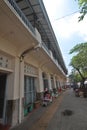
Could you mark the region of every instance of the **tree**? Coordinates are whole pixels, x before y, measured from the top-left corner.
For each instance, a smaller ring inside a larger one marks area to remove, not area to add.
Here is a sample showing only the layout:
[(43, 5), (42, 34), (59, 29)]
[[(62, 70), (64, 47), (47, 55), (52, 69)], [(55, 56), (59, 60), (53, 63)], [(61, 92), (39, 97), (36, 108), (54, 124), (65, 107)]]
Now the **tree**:
[(79, 21), (83, 20), (84, 17), (87, 13), (87, 0), (78, 0), (78, 3), (81, 10), (80, 12), (81, 16), (79, 17)]
[(81, 82), (81, 78), (78, 72), (74, 69), (72, 69), (71, 74), (69, 76), (70, 81), (75, 84), (75, 83), (80, 82)]
[(70, 54), (74, 54), (72, 53), (76, 54), (72, 57), (70, 64), (70, 66), (72, 66), (79, 74), (82, 79), (83, 83), (87, 76), (87, 41), (86, 43), (82, 43), (78, 44), (71, 49), (69, 53)]

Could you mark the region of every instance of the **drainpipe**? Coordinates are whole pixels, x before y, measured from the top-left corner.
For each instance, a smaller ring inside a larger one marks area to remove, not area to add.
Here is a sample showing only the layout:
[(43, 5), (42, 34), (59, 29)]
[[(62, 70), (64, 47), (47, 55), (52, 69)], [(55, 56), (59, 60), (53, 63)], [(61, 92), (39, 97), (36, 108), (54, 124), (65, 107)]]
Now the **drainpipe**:
[(21, 81), (22, 73), (21, 75), (22, 70), (21, 67), (22, 69), (23, 57), (20, 57), (19, 68), (19, 123), (21, 123), (21, 118), (22, 120), (21, 116), (22, 117), (21, 113), (22, 115), (22, 90)]
[(22, 82), (24, 81), (21, 81), (23, 75), (22, 70), (23, 72), (23, 64), (24, 58), (26, 55), (27, 54), (32, 51), (35, 50), (36, 50), (42, 46), (39, 45), (28, 49), (27, 49), (23, 52), (22, 53), (19, 58), (20, 62), (19, 63), (19, 123), (21, 123), (22, 117), (22, 84), (23, 86)]

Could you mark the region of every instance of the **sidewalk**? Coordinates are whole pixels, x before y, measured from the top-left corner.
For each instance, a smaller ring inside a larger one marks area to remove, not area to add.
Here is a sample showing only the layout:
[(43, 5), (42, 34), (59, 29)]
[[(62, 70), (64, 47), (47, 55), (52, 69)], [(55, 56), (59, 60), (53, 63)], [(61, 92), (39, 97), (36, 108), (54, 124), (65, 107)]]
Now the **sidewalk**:
[(42, 107), (42, 106), (39, 108), (35, 110), (31, 113), (29, 115), (21, 124), (15, 127), (10, 129), (11, 130), (45, 130), (48, 125), (48, 124), (56, 111), (58, 108), (58, 107), (60, 104), (62, 100), (64, 94), (63, 93), (55, 99), (54, 100), (51, 104), (46, 107)]
[(66, 94), (65, 94), (60, 106), (58, 108), (53, 117), (50, 121), (46, 129), (44, 130), (87, 130), (87, 98), (80, 97), (76, 97), (74, 91), (71, 89), (70, 89), (66, 91)]

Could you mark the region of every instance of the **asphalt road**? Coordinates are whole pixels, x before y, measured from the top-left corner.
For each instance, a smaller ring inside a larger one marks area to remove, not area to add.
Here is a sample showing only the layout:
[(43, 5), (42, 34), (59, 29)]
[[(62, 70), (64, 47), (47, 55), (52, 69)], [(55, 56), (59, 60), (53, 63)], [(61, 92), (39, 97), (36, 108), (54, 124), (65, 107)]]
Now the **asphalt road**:
[(79, 97), (75, 97), (75, 95), (72, 89), (68, 90), (67, 90), (66, 94), (65, 94), (63, 99), (60, 105), (50, 121), (46, 129), (47, 130), (87, 130), (87, 98)]

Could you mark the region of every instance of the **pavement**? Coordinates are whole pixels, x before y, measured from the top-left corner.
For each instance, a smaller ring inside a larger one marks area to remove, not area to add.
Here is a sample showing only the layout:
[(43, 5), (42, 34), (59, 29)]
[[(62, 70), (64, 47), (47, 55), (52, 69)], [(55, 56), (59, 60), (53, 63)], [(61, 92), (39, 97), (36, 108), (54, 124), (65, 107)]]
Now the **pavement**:
[[(60, 106), (55, 113), (53, 117), (47, 127), (46, 130), (87, 130), (87, 98), (80, 97), (76, 97), (75, 94), (72, 89), (67, 91), (65, 96), (64, 97)], [(66, 113), (66, 109), (69, 112), (71, 112), (71, 115), (70, 113)]]
[(63, 94), (59, 95), (56, 99), (54, 99), (52, 103), (45, 107), (41, 106), (41, 107), (35, 110), (26, 117), (22, 123), (10, 129), (11, 130), (45, 130), (47, 127), (54, 114), (58, 108), (58, 107), (61, 103), (63, 96)]
[(53, 103), (49, 105), (46, 107), (41, 107), (38, 109), (34, 111), (30, 114), (29, 115), (22, 123), (14, 128), (10, 129), (13, 130), (87, 130), (87, 98), (80, 97), (76, 97), (75, 94), (72, 89), (69, 89), (64, 92), (58, 97), (55, 99), (54, 99)]

